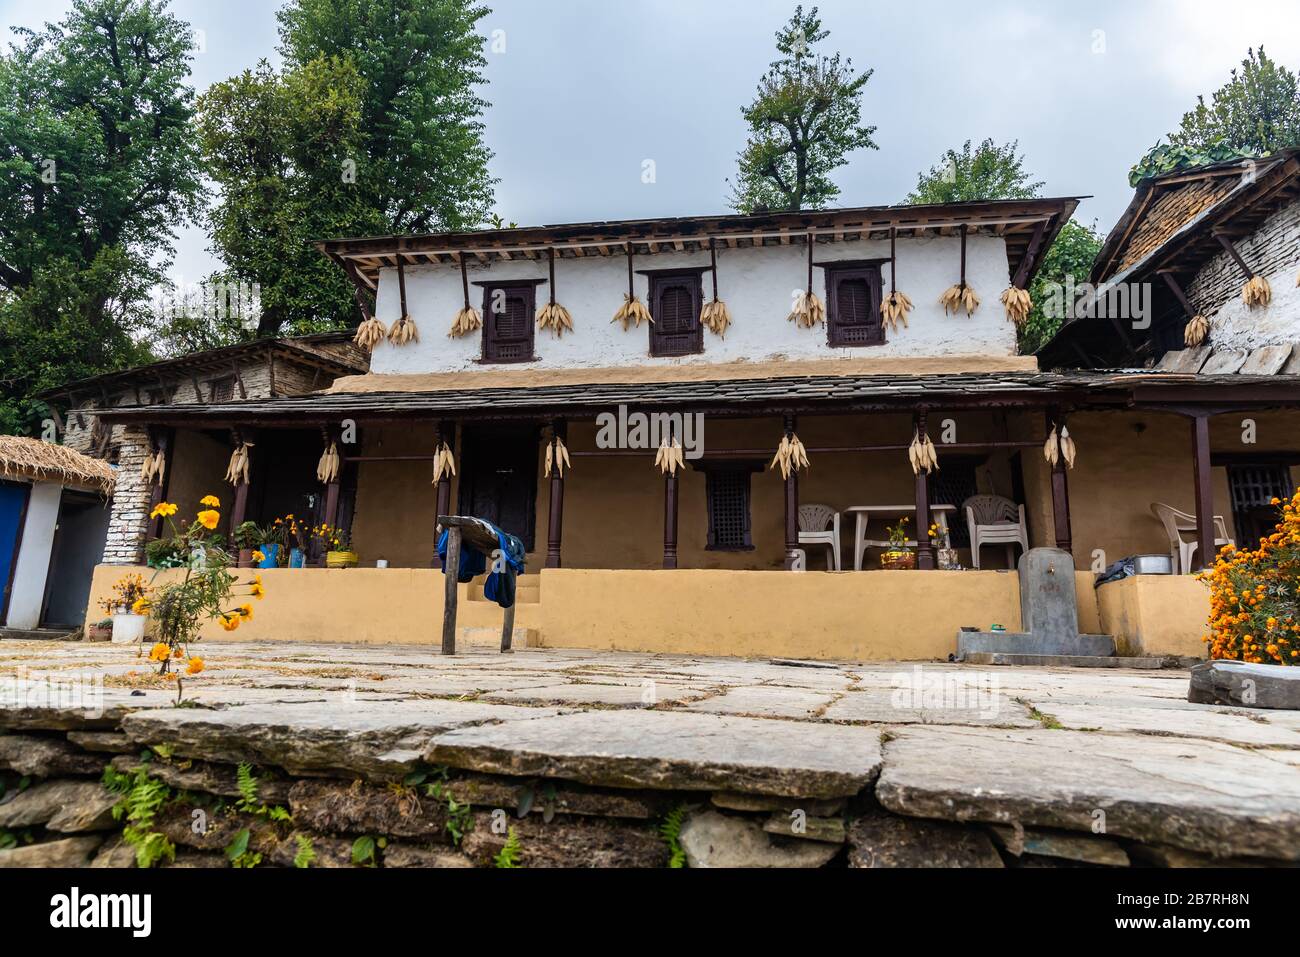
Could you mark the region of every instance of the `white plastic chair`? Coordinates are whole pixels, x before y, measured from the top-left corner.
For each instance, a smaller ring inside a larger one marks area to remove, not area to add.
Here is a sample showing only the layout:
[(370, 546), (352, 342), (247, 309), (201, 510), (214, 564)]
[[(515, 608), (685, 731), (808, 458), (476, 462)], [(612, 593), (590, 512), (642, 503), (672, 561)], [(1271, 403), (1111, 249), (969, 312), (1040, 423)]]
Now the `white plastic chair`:
[(829, 506), (818, 504), (801, 505), (798, 510), (798, 544), (803, 545), (826, 545), (830, 550), (829, 565), (835, 571), (841, 571), (840, 544), (840, 513)]
[[(1189, 574), (1192, 569), (1192, 558), (1199, 544), (1196, 540), (1184, 541), (1182, 533), (1191, 533), (1194, 537), (1198, 532), (1196, 515), (1178, 510), (1164, 503), (1151, 503), (1150, 508), (1154, 516), (1162, 523), (1169, 539), (1171, 563), (1177, 574)], [(1226, 525), (1222, 516), (1216, 515), (1212, 517), (1216, 535), (1214, 543), (1216, 550), (1221, 546), (1235, 543), (1227, 536)]]
[(980, 547), (986, 544), (1005, 544), (1008, 566), (1014, 567), (1014, 545), (1019, 544), (1023, 553), (1028, 551), (1027, 534), (1024, 509), (1023, 505), (1018, 506), (1009, 499), (994, 495), (975, 495), (964, 501), (963, 506), (967, 518), (973, 567), (978, 570), (980, 566)]

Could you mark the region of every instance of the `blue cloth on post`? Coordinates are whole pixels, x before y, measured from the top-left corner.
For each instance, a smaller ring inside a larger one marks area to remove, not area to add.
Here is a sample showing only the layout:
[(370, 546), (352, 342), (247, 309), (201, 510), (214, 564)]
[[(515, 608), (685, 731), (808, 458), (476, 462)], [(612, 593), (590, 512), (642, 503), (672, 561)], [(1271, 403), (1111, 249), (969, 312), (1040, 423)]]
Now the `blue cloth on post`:
[[(484, 584), (484, 596), (504, 608), (514, 605), (516, 589), (515, 577), (525, 571), (525, 550), (522, 541), (516, 536), (506, 533), (494, 525), (481, 519), (476, 519), (498, 538), (498, 550), (503, 561), (491, 563), (491, 570)], [(489, 568), (488, 556), (466, 543), (463, 536), (457, 572), (457, 582), (468, 582)], [(448, 530), (444, 529), (438, 538), (437, 553), (446, 575), (446, 561)]]

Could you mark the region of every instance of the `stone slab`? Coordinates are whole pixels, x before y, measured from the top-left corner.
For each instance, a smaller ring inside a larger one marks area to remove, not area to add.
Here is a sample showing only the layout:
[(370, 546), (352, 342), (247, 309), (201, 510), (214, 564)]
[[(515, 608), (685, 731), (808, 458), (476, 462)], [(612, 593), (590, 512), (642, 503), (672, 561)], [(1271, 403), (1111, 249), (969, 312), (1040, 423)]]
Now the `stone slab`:
[(117, 799), (96, 781), (72, 780), (57, 780), (38, 783), (19, 792), (0, 806), (0, 828), (18, 828), (44, 825), (50, 829), (70, 832), (102, 829), (111, 826), (111, 817), (107, 814)]
[(1188, 700), (1197, 703), (1218, 703), (1251, 708), (1286, 710), (1300, 710), (1300, 668), (1288, 666), (1222, 661), (1211, 661), (1195, 666), (1191, 671)]
[(990, 829), (1000, 844), (1016, 857), (1027, 855), (1056, 858), (1101, 866), (1126, 867), (1131, 863), (1128, 855), (1118, 843), (1108, 838), (999, 825), (992, 825)]
[(685, 704), (685, 711), (809, 720), (815, 720), (836, 698), (834, 693), (779, 686), (755, 686), (733, 688), (712, 696)]
[(1245, 362), (1240, 369), (1240, 374), (1247, 375), (1274, 375), (1281, 371), (1290, 357), (1293, 347), (1289, 344), (1275, 344), (1260, 347), (1250, 352)]
[(1200, 375), (1224, 375), (1238, 373), (1247, 360), (1247, 353), (1228, 349), (1215, 349), (1200, 370)]
[(1210, 741), (1055, 730), (1028, 731), (910, 726), (899, 728), (885, 745), (885, 763), (875, 791), (881, 804), (895, 813), (922, 817), (1053, 828), (1091, 833), (1100, 819), (1108, 836), (1169, 844), (1220, 857), (1247, 856), (1300, 861), (1300, 767), (1261, 752)]
[(880, 813), (870, 813), (852, 821), (848, 833), (849, 852), (848, 861), (851, 868), (1000, 868), (1005, 865), (988, 835), (979, 829), (938, 821), (923, 820)]
[(644, 684), (574, 683), (544, 685), (537, 687), (493, 691), (481, 696), (478, 700), (508, 703), (522, 703), (568, 705), (586, 704), (614, 707), (653, 707), (658, 704), (690, 701), (709, 694), (704, 688), (693, 688), (659, 682), (648, 681)]
[(87, 836), (44, 842), (0, 851), (0, 868), (72, 868), (86, 866), (103, 841), (99, 836)]
[(1159, 657), (1127, 657), (1108, 655), (1070, 655), (985, 652), (970, 652), (961, 659), (967, 664), (976, 665), (1039, 667), (1105, 668), (1126, 668), (1152, 670), (1166, 667), (1166, 659)]
[(1189, 374), (1195, 374), (1202, 368), (1212, 351), (1212, 347), (1208, 345), (1167, 351), (1155, 368), (1161, 371)]
[(1087, 705), (1065, 702), (1034, 701), (1040, 711), (1051, 714), (1063, 727), (1073, 730), (1098, 730), (1111, 733), (1124, 732), (1216, 740), (1252, 747), (1273, 747), (1300, 748), (1300, 730), (1276, 725), (1239, 712), (1234, 713), (1207, 708), (1175, 709), (1171, 708), (1111, 707), (1104, 703)]
[(692, 790), (724, 790), (811, 798), (831, 798), (855, 795), (874, 780), (880, 769), (880, 732), (872, 728), (820, 724), (814, 734), (804, 722), (664, 711), (620, 710), (586, 712), (512, 723), (458, 729), (436, 736), (424, 758), (431, 763), (509, 775), (559, 777), (594, 785)]
[(291, 773), (345, 772), (378, 779), (394, 779), (414, 770), (432, 737), (449, 729), (488, 722), (538, 719), (559, 714), (556, 710), (437, 700), (393, 703), (361, 702), (330, 707), (246, 705), (216, 711), (172, 708), (132, 714), (123, 719), (122, 730), (139, 745), (168, 744), (177, 755), (228, 763), (247, 761), (283, 768)]
[(65, 739), (31, 735), (9, 734), (0, 734), (0, 769), (9, 769), (20, 775), (48, 778), (66, 775), (97, 775), (102, 772), (104, 760), (85, 753)]
[(839, 852), (839, 844), (789, 838), (783, 839), (768, 832), (755, 820), (727, 815), (711, 810), (690, 813), (681, 830), (679, 839), (690, 868), (813, 868), (823, 866)]
[(993, 683), (973, 679), (979, 676), (947, 671), (891, 688), (863, 689), (844, 694), (826, 709), (822, 717), (828, 721), (897, 724), (942, 724), (1008, 727), (1038, 727), (1038, 722), (1030, 717), (1028, 708), (1000, 690)]
[(1106, 635), (1077, 635), (1072, 641), (1065, 643), (1051, 636), (1012, 632), (972, 632), (962, 631), (957, 634), (957, 660), (973, 663), (1010, 663), (1006, 661), (997, 662), (972, 657), (978, 655), (998, 655), (1004, 658), (1019, 657), (1030, 663), (1049, 665), (1053, 663), (1042, 659), (1055, 659), (1058, 664), (1064, 666), (1077, 664), (1070, 659), (1108, 657), (1115, 653), (1114, 638)]

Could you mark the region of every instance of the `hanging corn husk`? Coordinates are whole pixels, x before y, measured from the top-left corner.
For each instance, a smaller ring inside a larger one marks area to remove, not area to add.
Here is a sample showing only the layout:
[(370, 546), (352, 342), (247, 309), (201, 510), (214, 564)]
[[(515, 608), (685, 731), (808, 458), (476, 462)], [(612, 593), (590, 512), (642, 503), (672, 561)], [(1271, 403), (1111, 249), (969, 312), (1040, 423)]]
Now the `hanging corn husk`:
[(141, 469), (141, 477), (144, 485), (148, 487), (156, 483), (161, 484), (164, 478), (166, 466), (165, 454), (162, 449), (149, 449), (145, 454)]
[(801, 293), (796, 297), (794, 307), (786, 319), (793, 322), (800, 328), (809, 328), (825, 322), (825, 307), (817, 295), (810, 290)]
[(1062, 426), (1060, 436), (1061, 453), (1068, 469), (1073, 469), (1077, 452), (1075, 444), (1066, 426)]
[(372, 352), (375, 346), (385, 339), (388, 333), (383, 323), (378, 319), (371, 317), (362, 322), (357, 328), (353, 340), (354, 344), (367, 352)]
[(784, 434), (772, 461), (769, 465), (769, 470), (779, 467), (781, 471), (783, 480), (788, 478), (792, 472), (797, 473), (810, 467), (810, 463), (804, 446), (794, 432)]
[(664, 474), (675, 476), (678, 469), (685, 467), (684, 452), (680, 443), (674, 435), (670, 440), (667, 436), (663, 439), (655, 457), (655, 466)]
[(888, 330), (895, 331), (900, 322), (905, 329), (908, 325), (907, 317), (913, 306), (911, 300), (904, 293), (894, 290), (883, 301), (880, 308), (884, 327)]
[(455, 475), (456, 471), (453, 452), (448, 444), (444, 441), (436, 451), (434, 457), (433, 484), (437, 484), (445, 477), (449, 478)]
[(915, 475), (923, 469), (928, 473), (939, 468), (936, 449), (928, 435), (922, 439), (918, 431), (914, 431), (914, 438), (908, 449), (909, 460)]
[(389, 342), (396, 346), (403, 346), (419, 340), (418, 330), (414, 321), (409, 315), (404, 315), (391, 326), (387, 335)]
[(547, 443), (545, 454), (544, 477), (550, 478), (554, 466), (559, 478), (563, 478), (565, 469), (571, 467), (568, 451), (561, 437), (555, 436), (552, 441)]
[(324, 484), (331, 484), (338, 479), (341, 461), (336, 443), (331, 441), (318, 462), (317, 475), (318, 480)]
[(468, 279), (464, 255), (460, 254), (458, 258), (460, 267), (463, 290), (463, 308), (456, 314), (448, 337), (458, 338), (482, 328), (482, 316), (470, 305)]
[(1243, 288), (1242, 293), (1243, 300), (1247, 306), (1252, 308), (1269, 306), (1271, 299), (1271, 288), (1267, 280), (1261, 276), (1254, 276), (1247, 281)]
[(571, 316), (567, 309), (558, 303), (555, 296), (555, 253), (554, 248), (548, 248), (549, 268), (549, 301), (538, 310), (536, 317), (536, 321), (539, 328), (550, 330), (557, 338), (561, 337), (565, 331), (573, 331), (574, 327)]
[(1029, 316), (1032, 309), (1032, 300), (1030, 294), (1027, 290), (1012, 286), (1004, 291), (1001, 298), (1007, 317), (1017, 327), (1022, 326)]
[(233, 451), (230, 458), (225, 479), (230, 485), (248, 484), (250, 468), (250, 450), (254, 443), (240, 442)]
[(1058, 432), (1054, 423), (1051, 431), (1044, 443), (1043, 450), (1044, 458), (1047, 464), (1055, 469), (1060, 460), (1060, 448)]
[(1210, 328), (1208, 320), (1202, 315), (1198, 314), (1188, 321), (1185, 327), (1184, 334), (1185, 345), (1190, 348), (1201, 345), (1207, 338)]
[(653, 324), (653, 320), (646, 305), (640, 301), (638, 297), (630, 293), (624, 295), (624, 303), (617, 311), (610, 322), (621, 322), (624, 332), (631, 326), (638, 327), (644, 321)]
[(980, 304), (980, 300), (971, 286), (964, 283), (960, 283), (949, 288), (939, 297), (939, 302), (943, 307), (946, 314), (956, 315), (960, 310), (964, 309), (969, 317)]
[(710, 331), (719, 336), (725, 338), (725, 333), (733, 321), (727, 304), (719, 299), (718, 288), (716, 247), (712, 236), (709, 243), (711, 262), (712, 288), (712, 300), (703, 306), (701, 312), (701, 321)]

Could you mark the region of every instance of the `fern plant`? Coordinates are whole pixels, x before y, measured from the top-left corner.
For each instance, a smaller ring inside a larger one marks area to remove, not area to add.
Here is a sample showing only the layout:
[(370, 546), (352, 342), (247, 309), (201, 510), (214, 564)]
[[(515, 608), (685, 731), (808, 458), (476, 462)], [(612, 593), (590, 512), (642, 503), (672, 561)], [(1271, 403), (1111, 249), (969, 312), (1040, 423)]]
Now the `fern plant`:
[(293, 867), (303, 869), (309, 868), (316, 859), (316, 855), (311, 838), (303, 834), (299, 834), (295, 837), (298, 849), (293, 860)]
[(521, 845), (515, 829), (512, 825), (508, 831), (507, 840), (501, 850), (494, 858), (494, 867), (501, 869), (515, 869), (520, 868)]
[(668, 868), (684, 868), (686, 864), (686, 855), (680, 843), (680, 834), (687, 811), (687, 807), (684, 803), (669, 811), (660, 826), (659, 833), (668, 846), (670, 853)]
[(122, 796), (111, 811), (115, 820), (126, 820), (122, 838), (135, 849), (137, 866), (148, 869), (164, 858), (175, 861), (175, 847), (165, 835), (152, 830), (155, 815), (171, 795), (170, 789), (162, 782), (150, 777), (145, 767), (138, 768), (132, 775), (124, 774), (108, 767), (100, 780), (108, 789)]
[(237, 766), (236, 781), (237, 789), (240, 795), (236, 805), (239, 810), (249, 812), (256, 812), (258, 808), (258, 780), (254, 774), (252, 764), (243, 761)]

